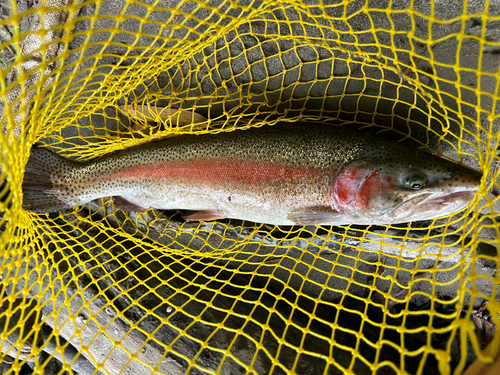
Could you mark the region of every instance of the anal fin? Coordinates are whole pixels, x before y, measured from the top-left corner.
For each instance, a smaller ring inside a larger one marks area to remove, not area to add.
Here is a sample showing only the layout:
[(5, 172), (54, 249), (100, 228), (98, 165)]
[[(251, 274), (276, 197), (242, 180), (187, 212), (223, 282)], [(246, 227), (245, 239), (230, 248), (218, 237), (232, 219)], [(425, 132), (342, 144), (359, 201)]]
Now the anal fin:
[(297, 225), (341, 225), (345, 223), (344, 215), (334, 210), (327, 208), (312, 207), (294, 211), (288, 215), (287, 219), (293, 222)]
[(182, 215), (182, 218), (187, 221), (207, 221), (221, 219), (227, 218), (226, 217), (223, 212), (215, 210), (202, 210), (200, 211), (196, 211), (185, 214)]

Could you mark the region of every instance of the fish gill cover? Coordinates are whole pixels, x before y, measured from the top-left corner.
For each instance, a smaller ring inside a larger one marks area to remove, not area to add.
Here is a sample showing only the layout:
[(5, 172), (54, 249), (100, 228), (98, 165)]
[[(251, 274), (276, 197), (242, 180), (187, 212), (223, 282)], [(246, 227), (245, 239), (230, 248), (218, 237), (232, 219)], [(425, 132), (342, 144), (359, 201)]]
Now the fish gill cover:
[[(3, 371), (99, 373), (232, 374), (395, 374), (459, 374), (476, 359), (492, 361), (498, 353), (498, 243), (498, 113), (500, 8), (496, 2), (408, 1), (99, 1), (42, 0), (0, 3), (1, 124), (2, 234), (0, 333)], [(320, 123), (388, 134), (394, 143), (404, 139), (413, 146), (482, 171), (483, 177), (473, 202), (459, 213), (431, 220), (392, 225), (302, 226), (276, 226), (232, 219), (195, 222), (183, 221), (181, 212), (150, 209), (137, 213), (120, 210), (116, 201), (108, 197), (67, 210), (48, 214), (23, 211), (23, 178), (32, 147), (45, 147), (69, 159), (83, 161), (162, 138), (190, 134), (216, 133), (295, 121)]]

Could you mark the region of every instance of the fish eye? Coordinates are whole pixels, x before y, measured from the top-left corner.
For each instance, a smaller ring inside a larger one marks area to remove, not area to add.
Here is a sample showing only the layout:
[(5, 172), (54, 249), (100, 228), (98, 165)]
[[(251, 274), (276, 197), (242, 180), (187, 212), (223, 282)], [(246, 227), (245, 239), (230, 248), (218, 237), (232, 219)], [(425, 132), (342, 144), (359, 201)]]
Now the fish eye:
[(425, 187), (427, 183), (427, 176), (423, 173), (419, 171), (411, 171), (405, 176), (404, 180), (405, 186), (410, 189), (415, 190), (419, 190)]

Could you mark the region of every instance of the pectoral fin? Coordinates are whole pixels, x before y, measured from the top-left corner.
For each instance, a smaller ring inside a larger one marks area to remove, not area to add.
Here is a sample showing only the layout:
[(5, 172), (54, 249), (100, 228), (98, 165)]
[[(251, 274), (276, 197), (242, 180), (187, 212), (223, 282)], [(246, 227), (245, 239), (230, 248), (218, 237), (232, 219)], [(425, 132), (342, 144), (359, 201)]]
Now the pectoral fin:
[(345, 223), (344, 215), (334, 210), (327, 208), (324, 210), (314, 207), (301, 210), (297, 210), (288, 215), (287, 219), (293, 222), (297, 225), (340, 225)]
[(223, 212), (215, 210), (203, 210), (201, 211), (196, 211), (186, 214), (182, 215), (182, 218), (187, 221), (207, 221), (221, 219), (227, 218), (226, 217)]

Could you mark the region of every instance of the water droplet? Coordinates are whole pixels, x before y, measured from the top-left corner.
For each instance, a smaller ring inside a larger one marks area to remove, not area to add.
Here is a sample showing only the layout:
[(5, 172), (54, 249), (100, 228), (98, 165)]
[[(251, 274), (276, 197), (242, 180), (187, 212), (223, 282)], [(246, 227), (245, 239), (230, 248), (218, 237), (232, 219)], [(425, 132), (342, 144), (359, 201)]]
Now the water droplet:
[(170, 306), (168, 306), (166, 310), (167, 313), (171, 313), (173, 310), (174, 309)]
[(109, 306), (107, 306), (104, 311), (105, 311), (106, 314), (110, 316), (114, 316), (115, 314), (115, 312), (113, 308)]
[(86, 324), (87, 319), (82, 315), (78, 315), (76, 318), (76, 323), (80, 325), (84, 324), (85, 322)]

